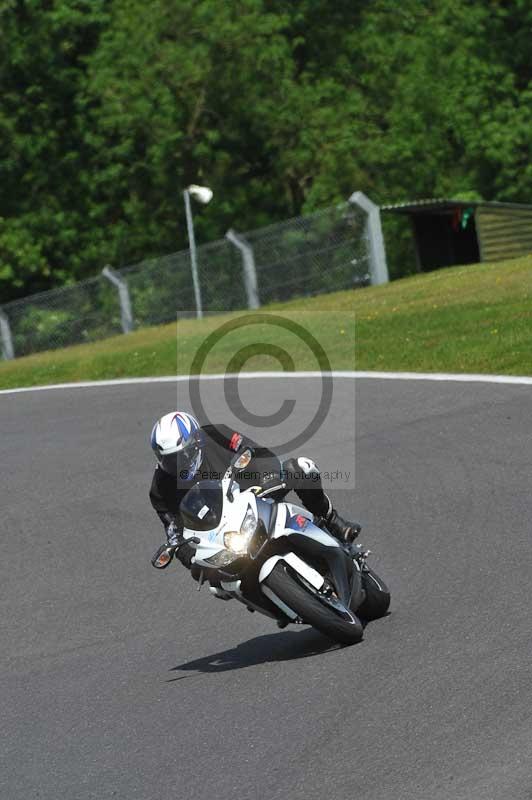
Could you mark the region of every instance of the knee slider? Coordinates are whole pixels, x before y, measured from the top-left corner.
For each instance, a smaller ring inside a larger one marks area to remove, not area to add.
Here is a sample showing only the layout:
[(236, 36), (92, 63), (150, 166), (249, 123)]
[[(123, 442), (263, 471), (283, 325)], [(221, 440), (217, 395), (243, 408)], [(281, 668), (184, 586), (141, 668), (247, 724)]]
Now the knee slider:
[(308, 476), (317, 474), (319, 476), (319, 469), (315, 462), (309, 458), (303, 457), (299, 457), (297, 460), (298, 467), (304, 474)]
[(302, 457), (298, 458), (291, 458), (285, 461), (282, 466), (282, 473), (284, 481), (293, 488), (309, 488), (309, 481), (316, 482), (320, 476), (319, 470), (315, 462), (307, 458)]

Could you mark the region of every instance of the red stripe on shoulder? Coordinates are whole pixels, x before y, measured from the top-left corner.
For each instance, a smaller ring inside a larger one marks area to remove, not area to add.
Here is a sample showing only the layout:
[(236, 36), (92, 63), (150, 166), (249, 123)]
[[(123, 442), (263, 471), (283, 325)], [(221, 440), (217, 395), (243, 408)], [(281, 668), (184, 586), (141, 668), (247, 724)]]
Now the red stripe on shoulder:
[(235, 432), (234, 432), (231, 437), (229, 446), (233, 451), (237, 451), (239, 448), (242, 442), (242, 437), (239, 433)]

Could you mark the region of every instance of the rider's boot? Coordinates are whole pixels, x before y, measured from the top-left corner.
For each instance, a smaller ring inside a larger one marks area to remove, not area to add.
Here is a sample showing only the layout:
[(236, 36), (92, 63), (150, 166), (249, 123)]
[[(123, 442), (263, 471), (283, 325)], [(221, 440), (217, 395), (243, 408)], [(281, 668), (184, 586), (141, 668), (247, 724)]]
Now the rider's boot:
[(357, 537), (361, 531), (361, 526), (357, 523), (348, 521), (341, 517), (338, 513), (332, 506), (331, 500), (327, 497), (329, 504), (329, 509), (324, 518), (326, 526), (330, 533), (342, 542), (346, 544), (351, 544)]

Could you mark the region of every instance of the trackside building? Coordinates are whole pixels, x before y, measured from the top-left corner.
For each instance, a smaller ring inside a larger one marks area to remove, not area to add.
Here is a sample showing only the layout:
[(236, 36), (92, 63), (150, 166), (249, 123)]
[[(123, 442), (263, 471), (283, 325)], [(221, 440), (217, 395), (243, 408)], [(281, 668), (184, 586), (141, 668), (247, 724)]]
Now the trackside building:
[(440, 199), (430, 199), (380, 206), (381, 213), (406, 215), (410, 219), (415, 247), (418, 271), (428, 271), (446, 266), (492, 261), (521, 256), (532, 252), (532, 205), (497, 202), (476, 202)]

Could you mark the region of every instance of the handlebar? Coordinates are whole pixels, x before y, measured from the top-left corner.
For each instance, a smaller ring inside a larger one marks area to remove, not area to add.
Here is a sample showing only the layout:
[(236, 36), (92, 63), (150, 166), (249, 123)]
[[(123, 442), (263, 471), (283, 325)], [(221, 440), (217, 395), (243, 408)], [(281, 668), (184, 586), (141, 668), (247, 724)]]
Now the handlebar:
[(178, 550), (186, 544), (198, 544), (202, 541), (198, 537), (194, 536), (186, 538), (181, 534), (176, 549)]

